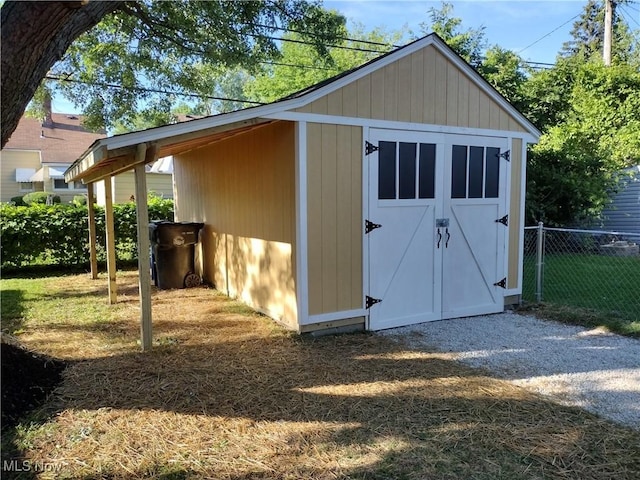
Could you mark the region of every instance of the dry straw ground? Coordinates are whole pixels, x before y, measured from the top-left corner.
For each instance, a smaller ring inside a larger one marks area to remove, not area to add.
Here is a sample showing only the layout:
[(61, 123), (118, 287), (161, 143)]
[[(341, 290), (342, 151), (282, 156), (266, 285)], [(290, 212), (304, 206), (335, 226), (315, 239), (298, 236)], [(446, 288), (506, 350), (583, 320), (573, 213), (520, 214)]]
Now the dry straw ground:
[(101, 478), (322, 479), (350, 478), (367, 479), (532, 479), (536, 478), (627, 479), (640, 477), (640, 432), (619, 427), (577, 409), (563, 407), (479, 371), (467, 368), (438, 353), (416, 352), (378, 335), (360, 334), (305, 339), (282, 330), (271, 321), (206, 288), (154, 292), (153, 303), (155, 346), (151, 353), (139, 352), (136, 275), (130, 272), (120, 275), (121, 304), (97, 311), (94, 322), (77, 322), (64, 304), (92, 306), (105, 302), (104, 281), (92, 282), (84, 276), (53, 278), (41, 302), (58, 302), (54, 318), (24, 323), (20, 339), (31, 348), (72, 362), (59, 388), (31, 423), (23, 422), (12, 439), (29, 460), (58, 466), (40, 477), (95, 479)]

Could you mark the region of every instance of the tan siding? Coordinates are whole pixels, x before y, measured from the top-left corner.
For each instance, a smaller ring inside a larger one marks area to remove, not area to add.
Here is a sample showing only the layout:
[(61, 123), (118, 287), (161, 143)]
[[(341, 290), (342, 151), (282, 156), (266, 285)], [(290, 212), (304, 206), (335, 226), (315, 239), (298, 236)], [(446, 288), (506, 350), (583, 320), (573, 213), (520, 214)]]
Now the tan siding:
[(446, 108), (446, 124), (452, 126), (458, 126), (458, 90), (459, 70), (447, 62)]
[(375, 70), (370, 76), (371, 80), (369, 101), (370, 103), (370, 112), (371, 118), (378, 119), (385, 119), (385, 99), (384, 95), (385, 91), (385, 70)]
[(307, 190), (308, 216), (308, 265), (309, 291), (309, 313), (323, 312), (322, 270), (323, 260), (322, 235), (322, 222), (318, 220), (322, 218), (322, 126), (318, 124), (308, 124), (307, 131), (307, 149), (308, 153), (307, 168), (308, 181)]
[(509, 248), (507, 288), (518, 288), (518, 271), (521, 260), (521, 255), (519, 241), (522, 231), (520, 230), (521, 216), (522, 189), (521, 185), (523, 172), (522, 145), (522, 139), (513, 139), (511, 149), (511, 186), (509, 220)]
[(356, 82), (358, 105), (357, 116), (365, 118), (372, 118), (371, 107), (372, 109), (371, 100), (371, 76), (365, 76)]
[(344, 116), (351, 117), (358, 117), (358, 92), (357, 83), (353, 82), (346, 86), (342, 89), (343, 93), (342, 103), (342, 112)]
[(418, 52), (411, 55), (410, 88), (411, 93), (410, 104), (410, 117), (407, 121), (418, 123), (424, 120), (423, 110), (424, 106), (424, 88), (425, 80), (423, 76), (424, 70), (424, 55)]
[(203, 276), (220, 290), (243, 301), (293, 328), (297, 328), (297, 312), (294, 269), (295, 243), (293, 233), (295, 229), (295, 177), (294, 124), (290, 122), (277, 122), (176, 157), (174, 161), (176, 192), (176, 219), (180, 221), (203, 221), (206, 225), (203, 235)]
[[(411, 115), (412, 105), (414, 102), (412, 86), (412, 56), (407, 56), (398, 61), (397, 88), (399, 93), (396, 95), (397, 101), (397, 120), (400, 121), (407, 122), (411, 121)], [(401, 92), (406, 92), (406, 94), (402, 94)]]
[[(422, 81), (424, 89), (422, 111), (424, 116), (423, 118), (425, 123), (434, 124), (435, 122), (435, 104), (437, 95), (436, 94), (436, 52), (432, 49), (424, 50), (423, 77)], [(419, 71), (415, 73), (419, 75)]]
[(470, 125), (470, 113), (471, 107), (469, 98), (470, 94), (471, 82), (466, 76), (461, 74), (458, 79), (458, 97), (457, 108), (458, 106), (457, 123), (459, 124)]
[(383, 69), (384, 75), (384, 90), (381, 92), (384, 99), (384, 119), (393, 121), (398, 120), (398, 62), (389, 65)]
[(362, 132), (360, 127), (308, 124), (308, 156), (307, 163), (308, 185), (308, 247), (309, 313), (313, 315), (356, 309), (362, 306), (363, 291), (362, 286)]
[[(1, 196), (0, 201), (4, 202), (8, 202), (12, 197), (24, 195), (30, 192), (24, 191), (20, 191), (19, 185), (16, 181), (16, 168), (29, 168), (37, 170), (40, 168), (40, 155), (38, 151), (29, 151), (5, 149), (0, 154), (0, 188)], [(42, 190), (42, 183), (33, 185), (37, 189), (38, 185)]]
[[(461, 70), (433, 47), (427, 47), (375, 71), (351, 84), (313, 102), (297, 111), (333, 115), (341, 115), (384, 120), (515, 131), (524, 132), (524, 128), (483, 91)], [(357, 110), (353, 104), (357, 98)]]

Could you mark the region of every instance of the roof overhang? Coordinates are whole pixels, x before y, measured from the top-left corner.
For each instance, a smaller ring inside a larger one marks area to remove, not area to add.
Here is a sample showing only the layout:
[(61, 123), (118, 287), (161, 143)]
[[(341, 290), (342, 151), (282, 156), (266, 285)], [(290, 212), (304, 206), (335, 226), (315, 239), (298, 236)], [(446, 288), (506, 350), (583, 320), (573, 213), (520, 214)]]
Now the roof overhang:
[[(132, 169), (139, 163), (151, 163), (162, 157), (172, 156), (205, 146), (261, 126), (275, 120), (249, 117), (230, 122), (228, 114), (207, 118), (219, 120), (208, 125), (189, 125), (190, 128), (179, 128), (185, 124), (177, 124), (98, 140), (77, 160), (65, 172), (66, 181), (81, 181), (85, 183), (91, 183)], [(153, 154), (147, 154), (142, 160), (136, 157), (137, 146), (145, 143)], [(187, 123), (195, 123), (200, 121), (195, 120)]]

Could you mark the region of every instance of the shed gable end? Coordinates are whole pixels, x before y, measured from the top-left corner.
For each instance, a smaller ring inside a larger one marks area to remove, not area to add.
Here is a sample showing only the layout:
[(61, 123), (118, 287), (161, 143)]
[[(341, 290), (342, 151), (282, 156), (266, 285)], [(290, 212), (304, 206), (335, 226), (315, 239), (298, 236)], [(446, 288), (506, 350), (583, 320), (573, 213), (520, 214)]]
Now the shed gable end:
[(478, 86), (479, 85), (431, 44), (421, 49), (401, 58), (295, 110), (298, 112), (393, 121), (522, 132), (527, 131), (519, 122)]

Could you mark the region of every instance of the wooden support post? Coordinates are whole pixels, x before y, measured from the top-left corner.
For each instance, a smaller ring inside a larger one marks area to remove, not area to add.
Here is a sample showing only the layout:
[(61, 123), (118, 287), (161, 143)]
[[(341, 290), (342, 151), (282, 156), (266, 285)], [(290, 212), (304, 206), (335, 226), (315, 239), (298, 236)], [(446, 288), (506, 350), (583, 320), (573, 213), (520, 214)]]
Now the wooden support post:
[(152, 321), (151, 298), (150, 251), (149, 229), (145, 161), (146, 154), (155, 155), (155, 149), (151, 148), (148, 153), (146, 144), (138, 144), (136, 153), (135, 178), (135, 195), (137, 218), (137, 236), (138, 258), (141, 334), (141, 343), (143, 351), (151, 350), (152, 346)]
[(90, 259), (91, 279), (97, 279), (98, 273), (96, 247), (97, 242), (95, 217), (94, 198), (94, 183), (87, 183), (87, 199), (88, 219), (89, 237)]
[(107, 176), (104, 180), (105, 196), (105, 216), (106, 238), (107, 267), (108, 277), (108, 288), (109, 304), (115, 304), (117, 300), (116, 269), (115, 234), (112, 195), (112, 177)]

